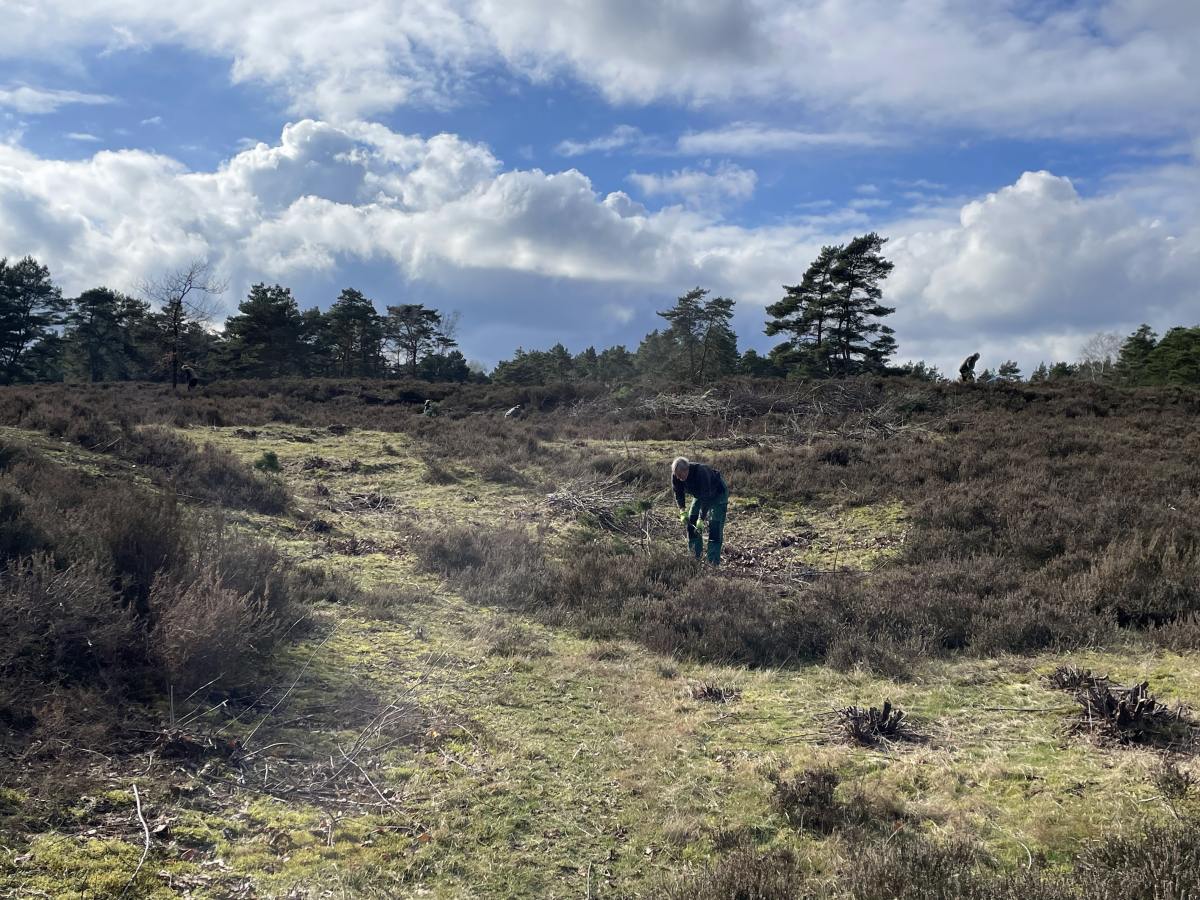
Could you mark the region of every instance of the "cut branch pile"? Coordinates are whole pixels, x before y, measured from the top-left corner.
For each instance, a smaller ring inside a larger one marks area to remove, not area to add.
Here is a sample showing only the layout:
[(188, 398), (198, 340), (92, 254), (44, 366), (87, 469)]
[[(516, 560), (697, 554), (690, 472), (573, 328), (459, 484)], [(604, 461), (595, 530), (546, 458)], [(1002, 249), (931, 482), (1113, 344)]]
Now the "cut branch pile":
[(349, 493), (339, 502), (339, 506), (343, 511), (366, 512), (383, 512), (395, 508), (396, 504), (394, 499), (378, 490), (356, 490)]
[(1182, 706), (1168, 707), (1150, 693), (1148, 681), (1122, 686), (1114, 684), (1105, 676), (1097, 676), (1089, 670), (1079, 670), (1072, 666), (1062, 666), (1048, 678), (1050, 684), (1071, 693), (1081, 708), (1079, 716), (1070, 727), (1070, 731), (1091, 733), (1100, 737), (1122, 743), (1164, 747), (1193, 743), (1196, 725)]
[(835, 381), (816, 385), (803, 395), (792, 398), (786, 413), (786, 432), (789, 437), (811, 440), (818, 438), (868, 439), (892, 436), (911, 427), (900, 424), (899, 397), (886, 395), (868, 385), (856, 381), (844, 382)]
[(837, 710), (840, 723), (852, 740), (862, 745), (871, 746), (884, 742), (897, 741), (916, 741), (919, 737), (906, 720), (906, 714), (886, 700), (881, 709), (874, 707), (865, 708), (851, 706)]
[(579, 480), (566, 485), (558, 491), (547, 495), (546, 501), (551, 510), (573, 516), (577, 519), (590, 522), (605, 530), (631, 537), (645, 538), (652, 534), (665, 532), (673, 528), (672, 520), (657, 513), (636, 498), (634, 493), (617, 478), (606, 480)]
[(567, 417), (588, 420), (620, 411), (621, 407), (612, 396), (606, 395), (600, 397), (585, 399), (579, 399), (573, 402), (567, 411)]
[(654, 397), (643, 400), (642, 405), (656, 415), (664, 416), (673, 415), (687, 415), (704, 416), (728, 414), (731, 410), (732, 404), (731, 399), (714, 396), (714, 391), (710, 390), (700, 394), (677, 394), (661, 393)]
[(701, 682), (691, 686), (690, 691), (692, 698), (699, 701), (718, 703), (728, 703), (740, 700), (741, 692), (738, 688), (726, 687), (710, 682)]

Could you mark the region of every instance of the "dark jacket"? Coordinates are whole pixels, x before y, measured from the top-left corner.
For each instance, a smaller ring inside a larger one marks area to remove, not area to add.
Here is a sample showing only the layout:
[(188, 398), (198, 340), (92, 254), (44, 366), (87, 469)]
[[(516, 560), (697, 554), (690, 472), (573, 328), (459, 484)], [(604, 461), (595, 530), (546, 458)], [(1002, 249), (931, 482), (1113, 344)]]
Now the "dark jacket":
[(672, 483), (677, 504), (682, 509), (685, 504), (685, 492), (702, 501), (709, 501), (727, 493), (727, 486), (720, 472), (709, 466), (694, 463), (689, 466), (688, 477), (683, 482), (672, 476)]

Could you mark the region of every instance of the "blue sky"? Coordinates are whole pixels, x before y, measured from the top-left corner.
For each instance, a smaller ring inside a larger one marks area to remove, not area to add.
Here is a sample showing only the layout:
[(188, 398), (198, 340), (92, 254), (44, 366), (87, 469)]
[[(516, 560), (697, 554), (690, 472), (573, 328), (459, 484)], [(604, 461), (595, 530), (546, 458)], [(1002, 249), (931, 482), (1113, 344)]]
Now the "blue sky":
[(327, 305), (342, 287), (355, 285), (383, 304), (412, 300), (462, 312), (461, 342), (467, 354), (490, 365), (521, 346), (635, 344), (675, 296), (698, 284), (736, 299), (740, 344), (766, 350), (762, 308), (799, 277), (819, 247), (873, 229), (887, 235), (896, 270), (887, 288), (903, 358), (925, 358), (945, 367), (978, 348), (986, 365), (1073, 357), (1092, 333), (1200, 322), (1200, 60), (1200, 5), (1188, 0), (1081, 0), (1071, 3), (937, 0), (384, 0), (350, 11), (330, 0), (255, 4), (137, 0), (19, 4), (0, 1), (13, 35), (0, 50), (0, 255), (36, 254), (71, 292), (104, 282), (121, 290), (201, 256), (229, 278), (224, 312), (258, 279), (289, 284), (305, 306)]

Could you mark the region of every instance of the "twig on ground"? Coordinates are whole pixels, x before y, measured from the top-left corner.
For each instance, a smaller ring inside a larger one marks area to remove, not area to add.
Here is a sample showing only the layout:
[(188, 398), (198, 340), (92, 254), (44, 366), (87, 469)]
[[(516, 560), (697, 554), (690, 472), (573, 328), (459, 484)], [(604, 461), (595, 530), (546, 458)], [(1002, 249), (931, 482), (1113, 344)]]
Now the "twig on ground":
[(143, 815), (139, 792), (136, 783), (132, 787), (132, 791), (135, 798), (136, 813), (144, 833), (144, 847), (136, 868), (121, 892), (120, 896), (124, 897), (136, 880), (142, 869), (150, 851), (151, 843), (151, 837), (149, 827)]

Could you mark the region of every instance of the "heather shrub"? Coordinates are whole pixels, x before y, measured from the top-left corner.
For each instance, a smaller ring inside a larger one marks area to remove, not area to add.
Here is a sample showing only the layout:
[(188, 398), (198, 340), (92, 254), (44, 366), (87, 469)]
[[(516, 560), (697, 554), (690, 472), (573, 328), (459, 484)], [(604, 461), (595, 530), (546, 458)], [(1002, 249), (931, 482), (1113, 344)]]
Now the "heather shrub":
[[(1200, 881), (1200, 824), (1187, 819), (1132, 834), (1114, 833), (1086, 846), (1068, 870), (1059, 872), (1037, 869), (1001, 870), (990, 856), (962, 841), (939, 842), (919, 834), (876, 841), (853, 831), (842, 834), (846, 841), (845, 862), (833, 876), (814, 874), (788, 851), (758, 850), (744, 842), (698, 871), (668, 878), (655, 889), (655, 897), (764, 900), (1017, 900), (1191, 900)], [(834, 795), (823, 787), (816, 793), (827, 802)]]
[(852, 864), (845, 867), (833, 895), (863, 900), (994, 900), (1182, 900), (1193, 897), (1200, 882), (1200, 826), (1193, 820), (1185, 820), (1131, 834), (1115, 833), (1087, 845), (1077, 857), (1071, 870), (1061, 874), (1034, 871), (1000, 873), (974, 848), (962, 843), (939, 844), (922, 837), (859, 849)]
[(836, 889), (829, 894), (856, 900), (1071, 900), (1078, 896), (1055, 878), (1044, 879), (1030, 873), (1014, 874), (996, 873), (975, 849), (964, 843), (937, 844), (925, 838), (917, 838), (858, 848), (853, 863), (844, 868)]
[(148, 495), (129, 486), (117, 485), (97, 495), (79, 511), (80, 524), (100, 545), (100, 553), (109, 560), (124, 604), (145, 615), (152, 586), (158, 573), (174, 567), (186, 554), (186, 529), (173, 498)]
[(190, 440), (158, 427), (147, 427), (130, 432), (123, 455), (143, 467), (149, 467), (160, 483), (169, 485), (186, 497), (228, 507), (248, 509), (267, 514), (280, 514), (286, 510), (289, 500), (288, 490), (282, 482), (267, 472), (258, 471), (242, 463), (229, 452), (209, 445), (198, 447)]
[(667, 654), (697, 658), (709, 661), (756, 666), (795, 664), (822, 656), (829, 639), (828, 624), (806, 613), (816, 612), (802, 597), (782, 598), (768, 586), (746, 580), (701, 576), (648, 602), (625, 619), (637, 628), (635, 635), (651, 648)]
[(274, 549), (222, 528), (217, 519), (189, 516), (168, 495), (59, 467), (23, 448), (6, 446), (0, 456), (0, 696), (5, 697), (1, 717), (26, 735), (49, 726), (40, 718), (62, 708), (52, 699), (63, 691), (88, 690), (100, 699), (87, 713), (100, 727), (133, 699), (145, 699), (147, 685), (154, 690), (193, 687), (216, 678), (227, 687), (248, 680), (257, 661), (285, 634), (304, 624), (310, 603), (358, 596), (347, 580), (328, 577), (319, 569), (288, 564)]
[(122, 669), (139, 658), (142, 643), (135, 614), (120, 603), (119, 595), (113, 590), (110, 574), (93, 561), (80, 560), (65, 568), (58, 567), (50, 556), (39, 554), (15, 562), (0, 574), (0, 682), (11, 687), (13, 681), (28, 684), (77, 683), (121, 677)]
[(570, 626), (593, 638), (630, 637), (666, 654), (755, 666), (780, 665), (819, 658), (824, 652), (832, 627), (829, 614), (808, 600), (756, 582), (708, 575), (705, 566), (675, 548), (656, 547), (644, 555), (614, 544), (599, 541), (574, 545), (556, 553), (518, 527), (497, 532), (467, 528), (445, 529), (423, 535), (415, 546), (423, 568), (448, 578), (470, 601), (528, 612), (547, 624)]
[(771, 773), (769, 779), (772, 785), (771, 806), (794, 829), (823, 834), (842, 832), (860, 832), (875, 826), (889, 832), (903, 822), (904, 814), (890, 799), (870, 796), (860, 787), (839, 790), (843, 780), (833, 768), (819, 767), (804, 770), (789, 777), (779, 772)]
[(1074, 878), (1082, 896), (1099, 900), (1161, 900), (1194, 897), (1200, 884), (1200, 824), (1194, 818), (1149, 829), (1141, 833), (1113, 835), (1086, 848), (1075, 863)]
[(1076, 579), (1073, 589), (1090, 606), (1112, 618), (1122, 627), (1161, 626), (1200, 609), (1200, 536), (1195, 529), (1181, 528), (1136, 533), (1114, 541), (1095, 561), (1091, 568)]
[(255, 667), (261, 651), (269, 648), (281, 624), (270, 614), (265, 600), (249, 592), (243, 594), (227, 586), (211, 564), (201, 564), (200, 570), (185, 580), (161, 575), (155, 582), (149, 598), (153, 624), (149, 639), (152, 656), (170, 684), (185, 692), (220, 678), (226, 684), (237, 684)]
[(807, 896), (805, 871), (792, 853), (782, 850), (760, 853), (749, 847), (739, 847), (696, 872), (672, 878), (657, 886), (652, 895), (670, 900), (773, 900), (794, 900)]
[(258, 459), (254, 462), (253, 467), (258, 471), (278, 473), (280, 470), (280, 464), (278, 456), (275, 451), (268, 450), (263, 452)]

